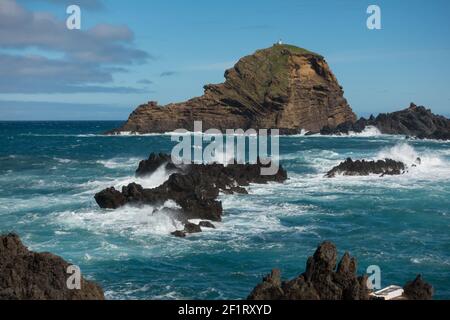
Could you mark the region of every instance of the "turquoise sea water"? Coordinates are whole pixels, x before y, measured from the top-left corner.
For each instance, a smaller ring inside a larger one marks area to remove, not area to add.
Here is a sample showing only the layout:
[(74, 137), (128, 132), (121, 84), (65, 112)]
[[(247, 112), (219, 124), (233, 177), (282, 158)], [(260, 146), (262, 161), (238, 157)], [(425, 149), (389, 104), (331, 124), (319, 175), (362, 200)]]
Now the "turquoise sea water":
[[(420, 273), (435, 286), (437, 298), (450, 300), (450, 143), (427, 141), (409, 141), (402, 137), (384, 136), (371, 134), (349, 137), (281, 137), (281, 160), (290, 175), (286, 184), (253, 185), (249, 195), (221, 196), (224, 207), (224, 217), (217, 229), (180, 239), (167, 235), (178, 226), (162, 210), (155, 214), (152, 207), (136, 208), (128, 207), (113, 211), (99, 210), (92, 196), (108, 186), (120, 186), (135, 181), (134, 173), (139, 161), (153, 152), (170, 152), (172, 145), (169, 135), (105, 137), (100, 133), (118, 126), (119, 122), (0, 122), (0, 232), (16, 231), (32, 250), (52, 252), (80, 266), (84, 275), (99, 282), (109, 299), (244, 299), (263, 276), (275, 267), (281, 268), (285, 279), (295, 276), (304, 270), (306, 261), (321, 241), (330, 240), (336, 243), (342, 255), (345, 249), (358, 258), (360, 274), (370, 265), (380, 265), (382, 272), (382, 285), (403, 284)], [(323, 179), (324, 173), (347, 157), (373, 159), (388, 157), (411, 163), (420, 156), (423, 164), (398, 177), (339, 177), (335, 179)], [(151, 177), (136, 181), (148, 187), (157, 186), (167, 178), (167, 173), (159, 171)]]

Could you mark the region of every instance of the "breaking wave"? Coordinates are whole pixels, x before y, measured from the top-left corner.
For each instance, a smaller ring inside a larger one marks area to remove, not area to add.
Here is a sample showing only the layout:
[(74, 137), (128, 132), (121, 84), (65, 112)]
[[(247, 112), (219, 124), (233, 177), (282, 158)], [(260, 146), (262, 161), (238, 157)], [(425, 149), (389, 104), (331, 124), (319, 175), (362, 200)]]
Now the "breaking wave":
[(373, 126), (368, 126), (361, 132), (349, 132), (348, 136), (359, 137), (375, 137), (383, 135), (377, 127)]
[(55, 221), (70, 229), (83, 229), (98, 233), (109, 233), (129, 237), (140, 237), (150, 235), (168, 235), (172, 232), (181, 228), (181, 223), (175, 218), (173, 209), (177, 209), (177, 205), (169, 200), (163, 205), (159, 207), (151, 206), (133, 207), (135, 206), (127, 206), (114, 210), (107, 211), (91, 210), (78, 212), (74, 211), (68, 211), (56, 214)]
[(406, 143), (401, 143), (389, 148), (385, 148), (376, 155), (374, 159), (391, 159), (405, 163), (408, 167), (409, 174), (420, 178), (429, 180), (438, 179), (446, 179), (450, 178), (450, 164), (442, 152), (426, 149), (419, 151), (412, 146)]
[(112, 158), (114, 159), (104, 160), (99, 160), (95, 162), (102, 165), (106, 168), (110, 169), (127, 168), (131, 168), (136, 167), (136, 164), (141, 160), (138, 158)]

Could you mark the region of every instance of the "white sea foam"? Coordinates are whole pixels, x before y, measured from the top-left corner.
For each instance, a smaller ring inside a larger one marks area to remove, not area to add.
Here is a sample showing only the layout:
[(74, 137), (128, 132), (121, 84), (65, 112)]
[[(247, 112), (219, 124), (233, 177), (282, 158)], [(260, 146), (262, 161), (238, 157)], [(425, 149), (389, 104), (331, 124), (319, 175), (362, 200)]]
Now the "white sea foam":
[(441, 256), (430, 254), (426, 254), (426, 255), (419, 257), (414, 257), (410, 258), (410, 261), (415, 264), (434, 265), (449, 266), (450, 264), (450, 259)]
[(70, 159), (60, 158), (55, 157), (52, 159), (62, 164), (67, 164), (72, 162), (75, 161)]
[[(382, 134), (379, 129), (374, 126), (367, 126), (364, 130), (360, 132), (356, 132), (350, 131), (346, 134), (345, 133), (329, 135), (321, 135), (320, 133), (309, 135), (309, 137), (328, 137), (332, 138), (341, 137), (362, 137), (360, 138), (369, 137), (398, 137), (403, 138), (403, 136), (393, 135)], [(305, 134), (295, 135), (296, 136), (303, 136), (307, 133), (303, 133)]]
[[(303, 228), (295, 228), (284, 225), (280, 219), (286, 217), (292, 217), (313, 214), (315, 208), (311, 206), (300, 205), (289, 203), (276, 204), (278, 203), (268, 204), (265, 190), (272, 194), (275, 189), (279, 192), (278, 196), (289, 198), (289, 190), (283, 185), (276, 184), (270, 185), (251, 185), (250, 190), (251, 196), (233, 195), (234, 196), (226, 195), (221, 197), (225, 212), (239, 212), (239, 213), (225, 215), (219, 231), (237, 240), (250, 235), (262, 235), (266, 233), (279, 232), (300, 232), (304, 233), (313, 231), (314, 226), (303, 226)], [(238, 247), (242, 245), (241, 243), (235, 243)]]
[(108, 178), (100, 180), (91, 180), (87, 182), (77, 185), (82, 191), (77, 195), (87, 195), (95, 193), (112, 186), (119, 190), (124, 186), (126, 186), (132, 183), (136, 183), (144, 187), (149, 189), (158, 187), (168, 180), (170, 176), (173, 172), (166, 170), (163, 165), (152, 174), (144, 177), (127, 176), (116, 178)]
[(71, 211), (67, 211), (55, 214), (55, 222), (66, 227), (86, 229), (94, 233), (102, 234), (107, 232), (124, 236), (168, 235), (175, 230), (182, 229), (182, 224), (178, 220), (174, 218), (172, 209), (178, 206), (171, 201), (167, 201), (164, 205), (158, 207), (152, 206), (132, 207), (134, 206), (125, 206), (116, 210), (107, 211), (95, 210), (90, 210), (77, 212)]
[(280, 156), (282, 160), (297, 160), (304, 165), (313, 167), (317, 173), (306, 175), (299, 177), (302, 181), (301, 185), (307, 185), (310, 187), (319, 184), (337, 183), (352, 184), (365, 183), (364, 181), (375, 179), (379, 181), (379, 175), (364, 177), (349, 177), (351, 176), (339, 177), (339, 176), (334, 179), (323, 179), (324, 174), (332, 168), (342, 162), (345, 158), (350, 157), (357, 159), (367, 159), (378, 160), (391, 159), (405, 163), (408, 168), (408, 172), (403, 176), (384, 177), (383, 180), (389, 180), (388, 187), (396, 184), (392, 180), (398, 181), (412, 178), (428, 180), (450, 179), (450, 168), (448, 156), (450, 153), (448, 150), (436, 150), (415, 148), (409, 144), (404, 142), (400, 142), (394, 146), (385, 148), (375, 153), (370, 157), (357, 154), (348, 153), (344, 154), (329, 150), (306, 150)]
[(99, 160), (95, 162), (102, 165), (106, 168), (111, 169), (131, 168), (136, 167), (136, 165), (139, 161), (141, 159), (137, 158), (111, 158), (113, 159), (105, 160)]
[(402, 162), (408, 165), (414, 164), (419, 157), (418, 153), (413, 147), (405, 143), (401, 143), (403, 144), (398, 144), (393, 147), (385, 148), (378, 153), (375, 159), (391, 159)]
[(374, 126), (368, 126), (361, 132), (349, 132), (348, 136), (365, 137), (374, 137), (381, 136), (382, 134), (379, 129)]
[(134, 182), (141, 185), (145, 188), (153, 188), (157, 187), (161, 185), (168, 180), (172, 172), (166, 170), (164, 166), (159, 167), (154, 173), (148, 176), (142, 177), (133, 177), (124, 181), (119, 182), (116, 186), (119, 187)]
[(419, 152), (412, 146), (406, 143), (402, 143), (390, 148), (386, 148), (382, 150), (376, 155), (375, 159), (391, 159), (405, 163), (408, 167), (409, 174), (420, 178), (429, 180), (438, 179), (446, 179), (450, 178), (450, 167), (448, 161), (443, 158), (441, 152), (427, 149)]
[[(6, 214), (11, 214), (16, 212), (27, 211), (42, 210), (51, 211), (58, 207), (63, 206), (79, 203), (80, 199), (79, 197), (75, 197), (72, 195), (61, 195), (57, 196), (49, 195), (40, 195), (38, 196), (29, 197), (23, 198), (9, 198), (11, 197), (0, 198), (0, 210)], [(14, 205), (10, 205), (13, 201)]]

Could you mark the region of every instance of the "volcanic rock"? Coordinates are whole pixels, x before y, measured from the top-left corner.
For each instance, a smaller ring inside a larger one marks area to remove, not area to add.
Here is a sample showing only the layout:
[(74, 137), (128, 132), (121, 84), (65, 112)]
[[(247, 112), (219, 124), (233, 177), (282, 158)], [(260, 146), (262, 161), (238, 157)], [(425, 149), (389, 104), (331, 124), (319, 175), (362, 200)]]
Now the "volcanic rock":
[(261, 301), (268, 300), (280, 300), (284, 297), (284, 292), (282, 288), (281, 273), (279, 269), (274, 269), (270, 274), (264, 277), (262, 283), (258, 285), (252, 292), (248, 298), (248, 300), (257, 300)]
[(333, 178), (341, 174), (345, 176), (366, 176), (372, 174), (377, 174), (382, 176), (387, 175), (400, 175), (406, 172), (406, 166), (404, 163), (390, 159), (381, 160), (375, 161), (371, 161), (361, 160), (353, 161), (350, 157), (348, 159), (332, 169), (326, 174), (326, 177)]
[(205, 228), (215, 229), (215, 225), (208, 221), (201, 221), (199, 224), (200, 227)]
[(320, 245), (313, 256), (308, 259), (306, 270), (302, 275), (289, 281), (281, 281), (280, 270), (273, 270), (272, 273), (264, 278), (262, 283), (255, 287), (247, 300), (369, 300), (369, 291), (367, 287), (367, 276), (356, 276), (357, 261), (346, 252), (336, 270), (337, 256), (336, 246), (332, 243), (327, 241)]
[(194, 233), (198, 233), (202, 232), (202, 230), (200, 226), (193, 223), (186, 223), (185, 225), (184, 232), (190, 234)]
[(404, 135), (421, 139), (427, 139), (450, 140), (450, 119), (434, 114), (430, 110), (423, 106), (418, 106), (413, 103), (411, 103), (409, 108), (404, 110), (392, 113), (381, 114), (376, 118), (372, 116), (368, 119), (362, 118), (355, 122), (349, 121), (334, 127), (326, 126), (321, 130), (321, 134), (325, 135), (338, 134), (347, 134), (350, 132), (362, 132), (368, 126), (374, 126), (383, 134), (397, 134)]
[(184, 231), (178, 230), (176, 231), (171, 233), (171, 235), (176, 236), (174, 237), (184, 238), (186, 237), (186, 233)]
[(404, 295), (406, 299), (411, 300), (432, 300), (434, 292), (434, 290), (432, 286), (424, 281), (421, 275), (418, 275), (415, 280), (412, 281), (407, 283), (404, 287)]
[(173, 236), (181, 238), (185, 238), (187, 235), (188, 234), (201, 233), (202, 231), (201, 226), (202, 228), (202, 223), (199, 224), (199, 225), (192, 223), (188, 221), (185, 221), (184, 230), (178, 230), (174, 232), (171, 233)]
[(109, 188), (100, 192), (95, 195), (95, 199), (101, 208), (111, 209), (115, 209), (125, 205), (126, 201), (126, 200), (122, 193), (118, 191), (114, 188)]
[[(351, 133), (361, 133), (368, 126), (368, 122), (366, 119), (362, 118), (355, 122), (348, 121), (338, 125), (339, 126), (333, 127), (335, 128), (328, 126), (324, 127), (320, 132), (321, 135), (347, 135)], [(310, 133), (314, 135), (314, 132)]]
[[(277, 268), (264, 278), (262, 282), (255, 287), (247, 299), (250, 300), (370, 300), (376, 300), (379, 299), (371, 295), (367, 283), (368, 279), (367, 275), (361, 276), (356, 276), (357, 268), (357, 260), (349, 255), (349, 253), (345, 253), (336, 268), (337, 256), (336, 246), (332, 243), (327, 241), (321, 244), (316, 251), (313, 256), (308, 259), (305, 272), (299, 276), (289, 281), (282, 281), (280, 272)], [(423, 281), (422, 276), (418, 277), (404, 286), (404, 294), (399, 300), (431, 300), (434, 292), (433, 287), (429, 284)]]
[[(96, 194), (95, 199), (101, 208), (116, 209), (126, 204), (137, 205), (161, 205), (170, 200), (175, 201), (181, 208), (183, 213), (182, 220), (197, 219), (216, 221), (220, 221), (223, 209), (221, 202), (216, 200), (220, 192), (229, 193), (247, 193), (244, 187), (252, 183), (284, 182), (287, 178), (287, 173), (281, 166), (275, 176), (265, 176), (261, 175), (262, 164), (230, 164), (226, 166), (219, 164), (174, 166), (168, 156), (159, 156), (158, 159), (165, 159), (157, 163), (173, 166), (174, 172), (165, 183), (158, 187), (151, 189), (145, 189), (140, 185), (133, 183), (123, 187), (121, 192), (111, 187)], [(156, 160), (151, 160), (149, 166), (145, 161), (140, 163), (140, 170), (136, 171), (138, 175), (143, 174), (147, 175), (153, 173), (156, 167), (151, 163)], [(151, 155), (149, 159), (156, 159), (156, 155)]]
[(67, 273), (68, 263), (59, 257), (49, 253), (37, 253), (29, 251), (22, 243), (18, 236), (13, 234), (0, 236), (0, 300), (104, 300), (103, 290), (95, 283), (82, 278), (80, 290), (70, 290), (67, 286), (67, 281), (70, 275)]
[(165, 164), (165, 170), (174, 170), (177, 168), (172, 164), (171, 156), (166, 154), (160, 153), (158, 154), (152, 153), (147, 160), (142, 160), (139, 164), (138, 168), (136, 171), (136, 176), (142, 176), (149, 175), (153, 173)]
[(283, 134), (299, 133), (302, 129), (317, 132), (325, 126), (334, 127), (345, 122), (354, 122), (356, 117), (344, 97), (344, 92), (323, 57), (307, 50), (290, 45), (278, 45), (258, 51), (241, 59), (234, 67), (225, 72), (225, 82), (217, 85), (206, 85), (204, 95), (184, 102), (162, 106), (155, 102), (149, 102), (138, 107), (130, 116), (127, 122), (120, 128), (112, 131), (111, 134), (123, 132), (146, 133), (163, 133), (181, 129), (193, 131), (195, 121), (202, 121), (204, 130), (215, 128), (223, 132), (227, 129), (266, 129), (273, 128), (280, 129)]

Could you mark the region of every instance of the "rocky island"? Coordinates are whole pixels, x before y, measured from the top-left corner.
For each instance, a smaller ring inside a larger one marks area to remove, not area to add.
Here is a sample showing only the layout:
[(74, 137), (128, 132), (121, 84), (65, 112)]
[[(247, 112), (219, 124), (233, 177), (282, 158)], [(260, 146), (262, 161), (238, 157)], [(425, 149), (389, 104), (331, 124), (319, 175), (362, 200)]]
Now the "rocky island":
[(204, 87), (204, 95), (184, 102), (170, 104), (163, 106), (154, 101), (141, 105), (133, 111), (126, 123), (119, 128), (112, 130), (108, 134), (132, 133), (137, 134), (164, 133), (182, 129), (194, 131), (194, 121), (202, 121), (204, 130), (214, 128), (225, 132), (226, 129), (279, 129), (282, 135), (297, 134), (303, 131), (313, 134), (347, 134), (351, 132), (361, 132), (369, 126), (375, 126), (382, 134), (397, 134), (420, 138), (446, 140), (450, 140), (450, 120), (442, 116), (435, 115), (429, 109), (411, 103), (410, 107), (401, 111), (358, 120), (344, 96), (344, 92), (323, 56), (292, 45), (276, 44), (272, 47), (256, 51), (254, 54), (241, 58), (236, 65), (225, 72), (225, 82), (221, 84), (211, 84)]
[(123, 132), (144, 133), (163, 133), (181, 129), (193, 131), (194, 121), (203, 121), (204, 130), (214, 128), (224, 131), (228, 129), (264, 129), (276, 128), (285, 134), (298, 133), (302, 130), (319, 132), (325, 125), (334, 128), (340, 124), (356, 121), (356, 117), (346, 100), (342, 88), (322, 55), (294, 46), (277, 44), (272, 47), (260, 50), (239, 60), (235, 66), (225, 72), (225, 82), (221, 84), (206, 85), (204, 95), (184, 102), (160, 106), (155, 101), (139, 106), (130, 116), (127, 122), (121, 127), (109, 133), (113, 134)]

